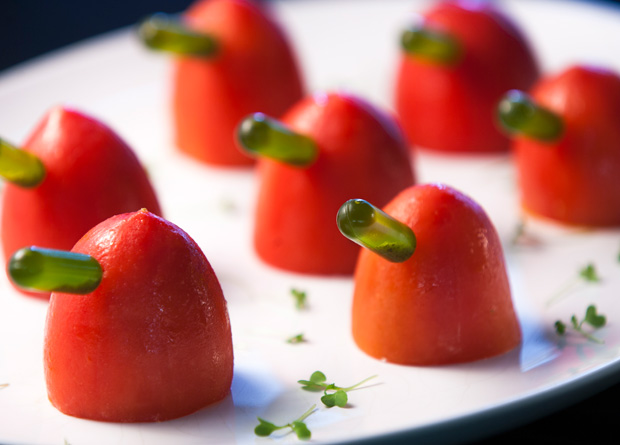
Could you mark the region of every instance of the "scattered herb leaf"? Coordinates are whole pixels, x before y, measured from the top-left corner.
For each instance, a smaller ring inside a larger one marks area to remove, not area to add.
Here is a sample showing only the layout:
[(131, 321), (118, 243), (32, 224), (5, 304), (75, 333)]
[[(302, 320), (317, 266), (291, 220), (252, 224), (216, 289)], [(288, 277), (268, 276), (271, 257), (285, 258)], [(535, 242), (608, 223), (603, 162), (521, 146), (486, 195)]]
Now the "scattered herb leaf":
[(536, 237), (530, 234), (527, 228), (525, 220), (520, 220), (516, 225), (514, 234), (511, 240), (511, 243), (516, 246), (520, 245), (527, 246), (537, 246), (541, 244), (541, 241)]
[[(606, 323), (606, 318), (603, 314), (598, 314), (595, 305), (589, 305), (586, 310), (584, 318), (580, 321), (575, 314), (571, 316), (571, 328), (587, 339), (596, 343), (602, 344), (604, 341), (594, 336), (583, 329), (583, 324), (586, 323), (596, 329), (603, 327)], [(562, 321), (558, 320), (554, 324), (556, 331), (559, 335), (565, 335), (567, 326)]]
[(345, 407), (348, 401), (348, 396), (344, 390), (340, 389), (333, 393), (326, 393), (321, 397), (321, 401), (328, 407), (338, 406), (341, 407)]
[(278, 429), (286, 427), (287, 425), (282, 427), (278, 427), (274, 424), (263, 419), (258, 417), (259, 424), (255, 428), (255, 434), (262, 437), (269, 436), (273, 432)]
[(515, 232), (512, 238), (512, 244), (519, 244), (521, 240), (525, 233), (525, 222), (521, 219), (517, 224), (515, 228)]
[(305, 291), (297, 290), (299, 289), (292, 288), (291, 291), (290, 291), (295, 300), (295, 305), (298, 310), (301, 310), (306, 309), (307, 305), (307, 295)]
[(301, 440), (309, 440), (311, 437), (311, 433), (304, 422), (298, 421), (292, 421), (291, 426), (292, 430), (296, 433), (297, 437)]
[(220, 207), (223, 212), (230, 214), (236, 213), (237, 209), (237, 205), (236, 204), (232, 199), (225, 197), (220, 199)]
[(589, 263), (581, 269), (576, 277), (567, 283), (547, 301), (547, 308), (559, 300), (565, 297), (573, 291), (574, 291), (577, 286), (582, 285), (584, 282), (589, 283), (601, 282), (601, 279), (593, 263)]
[(603, 315), (597, 314), (596, 308), (593, 304), (587, 307), (585, 316), (583, 321), (589, 324), (595, 328), (600, 328), (606, 324), (606, 317)]
[(303, 333), (299, 333), (299, 334), (289, 337), (286, 341), (287, 343), (294, 344), (303, 343), (307, 341), (305, 338)]
[(594, 264), (590, 263), (580, 270), (579, 275), (585, 280), (589, 282), (598, 282), (600, 281), (600, 277), (598, 275), (595, 267)]
[(312, 405), (308, 410), (297, 419), (291, 422), (281, 426), (276, 425), (259, 417), (258, 418), (259, 424), (256, 426), (254, 431), (257, 436), (264, 437), (271, 435), (275, 431), (287, 428), (290, 428), (297, 436), (301, 440), (309, 440), (311, 437), (311, 433), (304, 422), (304, 421), (315, 409), (317, 405)]
[(302, 389), (309, 391), (315, 392), (319, 392), (324, 390), (326, 386), (324, 383), (326, 380), (326, 376), (320, 371), (316, 371), (311, 375), (310, 380), (299, 380), (298, 383), (302, 384)]
[(321, 383), (325, 382), (327, 378), (326, 378), (325, 374), (320, 371), (316, 371), (311, 375), (310, 380), (311, 381), (315, 383)]
[(321, 399), (325, 406), (330, 407), (336, 406), (345, 407), (348, 402), (348, 397), (347, 392), (352, 390), (360, 386), (364, 383), (376, 377), (376, 374), (348, 387), (339, 387), (333, 383), (327, 384), (325, 374), (320, 371), (316, 371), (311, 375), (309, 380), (297, 380), (302, 385), (302, 389), (307, 391), (318, 392), (323, 391), (324, 393)]

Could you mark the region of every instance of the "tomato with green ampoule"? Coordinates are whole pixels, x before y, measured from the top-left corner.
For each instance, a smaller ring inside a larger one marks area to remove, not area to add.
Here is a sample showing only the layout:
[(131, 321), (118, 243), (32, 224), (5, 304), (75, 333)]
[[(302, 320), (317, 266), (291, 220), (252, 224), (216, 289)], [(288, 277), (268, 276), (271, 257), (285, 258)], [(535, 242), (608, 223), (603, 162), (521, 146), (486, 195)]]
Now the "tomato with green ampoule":
[(77, 242), (71, 252), (89, 255), (101, 264), (102, 275), (99, 286), (86, 295), (57, 292), (52, 293), (45, 329), (44, 366), (48, 395), (53, 405), (65, 414), (88, 419), (115, 422), (155, 422), (184, 416), (223, 399), (229, 394), (233, 371), (233, 355), (230, 325), (226, 303), (217, 277), (198, 245), (179, 227), (143, 209), (137, 212), (114, 216), (96, 226)]
[(620, 226), (620, 183), (617, 177), (620, 165), (620, 76), (611, 70), (590, 66), (577, 65), (542, 79), (533, 88), (530, 94), (512, 91), (500, 102), (499, 111), (500, 120), (512, 136), (522, 205), (527, 212), (563, 223), (590, 226)]
[[(4, 187), (2, 201), (2, 218), (0, 231), (5, 261), (19, 248), (31, 245), (68, 250), (92, 227), (111, 216), (140, 209), (145, 206), (158, 215), (162, 213), (154, 190), (145, 171), (131, 148), (108, 127), (99, 121), (80, 112), (64, 107), (56, 107), (47, 113), (24, 143), (22, 149), (40, 160), (43, 171), (42, 181), (30, 188), (7, 182)], [(46, 299), (49, 294), (36, 294)]]
[[(342, 238), (334, 224), (334, 218), (341, 203), (351, 195), (362, 196), (385, 204), (395, 193), (415, 183), (410, 153), (401, 130), (395, 119), (369, 103), (357, 97), (341, 93), (315, 94), (302, 100), (286, 113), (281, 122), (277, 123), (255, 115), (240, 126), (241, 142), (249, 145), (266, 140), (259, 164), (259, 184), (254, 232), (254, 245), (259, 256), (267, 263), (291, 271), (315, 274), (352, 274), (359, 249)], [(277, 156), (287, 157), (286, 161), (265, 156), (270, 149)]]
[(194, 3), (182, 16), (183, 21), (179, 23), (157, 14), (141, 24), (140, 33), (145, 43), (153, 48), (174, 53), (172, 110), (176, 145), (184, 153), (207, 164), (219, 166), (241, 166), (254, 164), (254, 160), (245, 154), (236, 146), (234, 133), (238, 123), (246, 114), (261, 111), (278, 117), (303, 96), (303, 84), (293, 51), (285, 34), (265, 5), (249, 0), (201, 0)]
[[(513, 307), (510, 288), (500, 241), (493, 225), (479, 205), (458, 191), (440, 184), (412, 186), (400, 193), (381, 211), (360, 200), (345, 203), (339, 213), (338, 222), (344, 235), (370, 249), (362, 249), (356, 268), (352, 315), (352, 334), (357, 345), (370, 356), (390, 362), (409, 365), (438, 365), (465, 362), (486, 358), (507, 352), (520, 344), (521, 330)], [(374, 224), (379, 224), (381, 234), (371, 233)]]
[(420, 23), (405, 31), (402, 40), (403, 51), (398, 72), (395, 93), (395, 107), (411, 145), (449, 152), (506, 152), (510, 142), (494, 125), (495, 106), (507, 89), (528, 89), (539, 76), (539, 68), (523, 34), (514, 22), (489, 2), (454, 1), (438, 3), (425, 12)]

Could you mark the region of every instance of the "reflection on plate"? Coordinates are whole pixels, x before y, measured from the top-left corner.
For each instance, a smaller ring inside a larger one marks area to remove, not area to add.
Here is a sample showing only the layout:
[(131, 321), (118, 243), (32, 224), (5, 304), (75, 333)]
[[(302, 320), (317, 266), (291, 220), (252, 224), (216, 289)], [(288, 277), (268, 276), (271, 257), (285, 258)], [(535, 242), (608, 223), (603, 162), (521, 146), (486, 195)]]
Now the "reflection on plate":
[[(351, 339), (349, 313), (353, 285), (351, 279), (311, 277), (280, 272), (261, 263), (251, 249), (251, 229), (256, 176), (250, 171), (216, 170), (193, 163), (172, 149), (168, 116), (168, 61), (141, 48), (128, 30), (98, 38), (9, 71), (0, 77), (0, 102), (11, 105), (0, 110), (0, 134), (12, 141), (21, 141), (40, 116), (54, 104), (68, 103), (104, 120), (131, 144), (145, 163), (157, 189), (167, 218), (182, 227), (200, 244), (218, 274), (229, 303), (236, 355), (235, 377), (230, 397), (220, 404), (181, 419), (157, 424), (120, 425), (87, 421), (60, 415), (46, 399), (41, 354), (46, 303), (18, 296), (4, 278), (0, 281), (0, 383), (10, 383), (0, 391), (0, 442), (41, 444), (80, 443), (124, 444), (141, 443), (268, 443), (252, 434), (258, 416), (285, 423), (317, 401), (317, 394), (301, 391), (296, 381), (320, 369), (336, 382), (353, 383), (376, 373), (379, 377), (351, 395), (348, 409), (319, 409), (306, 421), (318, 443), (342, 443), (368, 438), (430, 438), (456, 442), (488, 434), (541, 415), (614, 382), (620, 374), (620, 331), (614, 318), (597, 333), (605, 342), (603, 346), (573, 338), (560, 343), (553, 330), (554, 321), (582, 313), (587, 305), (594, 302), (603, 314), (619, 314), (620, 231), (580, 231), (527, 219), (527, 234), (540, 242), (527, 245), (512, 242), (522, 217), (518, 208), (513, 170), (509, 156), (455, 158), (422, 152), (418, 156), (418, 171), (422, 182), (442, 181), (462, 190), (482, 204), (494, 222), (503, 241), (516, 305), (525, 335), (521, 348), (491, 360), (454, 366), (422, 368), (398, 366), (371, 359), (356, 348)], [(344, 88), (389, 108), (397, 51), (397, 35), (412, 11), (420, 10), (427, 2), (397, 1), (314, 1), (276, 2), (275, 7), (296, 44), (311, 90)], [(602, 6), (557, 1), (511, 2), (505, 4), (531, 37), (546, 71), (559, 70), (576, 61), (596, 63), (619, 68), (620, 13)], [(601, 283), (579, 284), (566, 297), (547, 305), (549, 299), (591, 261), (603, 279)], [(308, 293), (309, 310), (296, 311), (289, 289), (300, 288)], [(285, 339), (302, 331), (309, 342), (290, 346)], [(277, 442), (297, 442), (295, 435), (275, 435)]]

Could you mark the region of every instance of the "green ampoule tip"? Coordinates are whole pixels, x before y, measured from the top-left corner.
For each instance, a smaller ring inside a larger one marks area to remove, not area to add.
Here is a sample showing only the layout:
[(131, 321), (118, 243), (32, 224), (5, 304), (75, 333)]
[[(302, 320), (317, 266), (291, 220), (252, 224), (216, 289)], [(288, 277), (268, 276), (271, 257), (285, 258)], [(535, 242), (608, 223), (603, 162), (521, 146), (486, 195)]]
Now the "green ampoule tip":
[(243, 120), (238, 128), (238, 139), (242, 148), (252, 155), (270, 158), (290, 165), (302, 167), (308, 166), (314, 162), (318, 154), (317, 146), (311, 138), (294, 132), (277, 120), (260, 113), (254, 113)]
[(344, 236), (358, 244), (365, 247), (392, 262), (404, 262), (412, 256), (416, 247), (416, 238), (411, 228), (390, 216), (375, 206), (362, 199), (351, 199), (343, 204), (340, 208), (337, 215), (337, 222), (339, 229)]
[(559, 139), (563, 130), (563, 123), (562, 118), (553, 112), (536, 104), (529, 95), (521, 91), (516, 90), (512, 90), (505, 94), (498, 105), (497, 112), (499, 122), (505, 131), (509, 134), (522, 135), (543, 142), (552, 142)]
[(405, 52), (428, 61), (445, 65), (453, 64), (459, 59), (461, 51), (458, 42), (448, 34), (421, 26), (411, 26), (404, 31), (401, 35), (401, 46)]
[(208, 57), (216, 53), (217, 49), (217, 43), (214, 38), (208, 35), (199, 33), (191, 30), (174, 18), (164, 13), (156, 13), (143, 20), (139, 25), (138, 30), (138, 34), (140, 38), (146, 46), (154, 50), (170, 52), (174, 54), (201, 57)]
[(48, 249), (32, 246), (23, 248), (14, 253), (8, 264), (8, 273), (11, 279), (17, 286), (30, 291), (57, 292), (80, 294), (87, 294), (96, 289), (102, 278), (102, 270), (98, 261), (89, 255), (65, 251)]
[(45, 169), (39, 158), (33, 154), (20, 149), (5, 141), (0, 138), (0, 175), (8, 181), (20, 186), (28, 188), (35, 187), (41, 183), (45, 176)]

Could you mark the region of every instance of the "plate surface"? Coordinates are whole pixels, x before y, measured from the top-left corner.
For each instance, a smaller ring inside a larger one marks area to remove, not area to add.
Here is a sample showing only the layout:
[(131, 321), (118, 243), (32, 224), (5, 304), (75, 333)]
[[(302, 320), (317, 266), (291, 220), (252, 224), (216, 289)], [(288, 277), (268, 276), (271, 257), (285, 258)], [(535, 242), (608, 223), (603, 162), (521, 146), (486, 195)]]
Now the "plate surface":
[[(229, 303), (236, 362), (231, 395), (222, 403), (181, 419), (157, 424), (110, 424), (71, 418), (56, 411), (47, 400), (42, 369), (42, 337), (47, 303), (17, 295), (4, 277), (0, 277), (0, 383), (10, 384), (0, 391), (0, 442), (38, 444), (239, 443), (297, 442), (295, 435), (283, 434), (264, 439), (253, 436), (257, 416), (285, 424), (319, 400), (317, 394), (301, 391), (297, 382), (318, 369), (338, 384), (349, 385), (376, 373), (378, 377), (350, 395), (350, 406), (345, 409), (320, 408), (306, 420), (316, 443), (343, 443), (369, 439), (430, 439), (456, 443), (489, 434), (531, 419), (584, 397), (620, 379), (620, 327), (614, 317), (620, 312), (620, 230), (584, 231), (527, 220), (528, 235), (539, 242), (531, 245), (512, 242), (521, 219), (510, 157), (448, 157), (420, 151), (416, 160), (420, 182), (440, 181), (453, 186), (472, 196), (487, 210), (503, 241), (515, 303), (525, 336), (521, 347), (503, 356), (465, 365), (422, 368), (397, 366), (372, 359), (358, 350), (351, 339), (349, 314), (353, 287), (352, 279), (310, 277), (277, 271), (260, 262), (250, 247), (256, 177), (251, 171), (219, 170), (201, 166), (178, 154), (172, 146), (168, 111), (170, 66), (166, 57), (145, 51), (128, 29), (93, 39), (10, 70), (0, 75), (0, 134), (10, 141), (21, 142), (45, 111), (55, 104), (68, 104), (102, 119), (130, 143), (149, 170), (167, 218), (187, 231), (200, 244), (218, 275)], [(415, 11), (423, 10), (427, 2), (403, 1), (313, 1), (275, 2), (275, 9), (296, 46), (311, 91), (346, 89), (389, 109), (398, 52), (398, 33)], [(574, 2), (544, 1), (509, 1), (504, 4), (530, 37), (545, 71), (556, 71), (576, 62), (595, 63), (620, 70), (620, 11), (606, 7)], [(610, 315), (608, 325), (596, 333), (606, 343), (599, 345), (571, 336), (560, 342), (553, 330), (555, 320), (582, 314), (588, 304), (595, 303), (601, 313)], [(594, 263), (602, 279), (600, 283), (577, 282), (563, 298), (549, 301), (589, 263)], [(296, 311), (289, 289), (302, 289), (308, 293), (309, 309)], [(285, 339), (302, 331), (309, 342), (290, 346)]]

